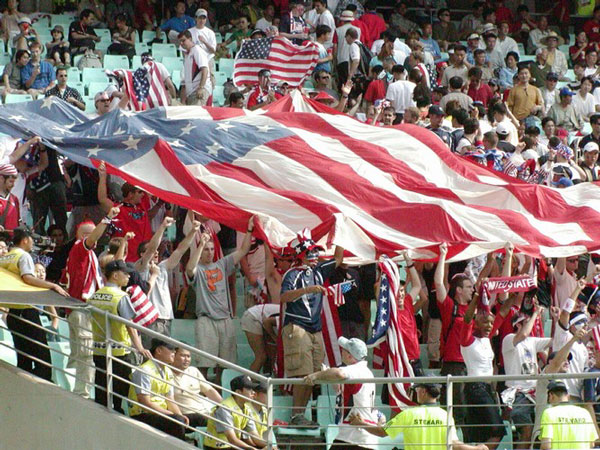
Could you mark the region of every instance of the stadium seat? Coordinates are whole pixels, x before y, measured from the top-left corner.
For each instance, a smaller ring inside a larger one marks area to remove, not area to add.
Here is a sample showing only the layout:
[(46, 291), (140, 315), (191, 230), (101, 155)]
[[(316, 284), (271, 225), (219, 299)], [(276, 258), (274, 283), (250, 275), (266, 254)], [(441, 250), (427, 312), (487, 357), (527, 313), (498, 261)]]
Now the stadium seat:
[(37, 30), (36, 26), (45, 27), (50, 28), (50, 17), (48, 16), (41, 16), (36, 19), (32, 25)]
[(69, 80), (67, 84), (70, 87), (77, 90), (81, 96), (83, 96), (85, 92), (85, 87), (82, 81), (73, 81)]
[(218, 33), (216, 33), (216, 43), (219, 44), (223, 42), (223, 39), (222, 34)]
[[(404, 448), (403, 445), (403, 436), (401, 432), (400, 434), (393, 439), (389, 437), (381, 438), (382, 437), (377, 438), (377, 450), (392, 450), (396, 448), (400, 449)], [(336, 445), (332, 447), (333, 442), (337, 436), (339, 432), (339, 427), (336, 425), (331, 425), (326, 428), (325, 434), (325, 441), (327, 450), (332, 448), (335, 449), (341, 448)]]
[(75, 21), (77, 19), (73, 16), (69, 15), (53, 14), (50, 20), (51, 22), (50, 26), (53, 27), (57, 25), (61, 25), (65, 31), (66, 32), (69, 28), (71, 23)]
[(52, 366), (52, 380), (59, 386), (67, 390), (72, 391), (75, 381), (74, 377), (75, 369), (67, 369), (67, 362), (70, 351), (70, 346), (69, 342), (58, 342), (50, 341), (48, 344), (50, 348)]
[(129, 69), (130, 65), (129, 59), (124, 55), (104, 55), (103, 65), (106, 70)]
[(0, 53), (0, 64), (5, 65), (6, 65), (11, 62), (11, 55), (8, 53)]
[(179, 70), (174, 70), (171, 75), (171, 79), (176, 88), (179, 89), (181, 85), (181, 71)]
[(138, 68), (142, 66), (141, 57), (140, 55), (134, 55), (132, 59), (132, 61), (131, 66), (132, 70), (136, 70)]
[(5, 98), (5, 104), (18, 103), (26, 102), (34, 100), (32, 96), (28, 94), (7, 94)]
[(47, 20), (45, 21), (38, 21), (32, 24), (32, 28), (38, 33), (38, 36), (40, 33), (51, 34), (50, 32), (52, 28), (48, 26), (48, 24)]
[(163, 57), (168, 56), (177, 57), (177, 50), (175, 44), (162, 44), (156, 43), (152, 45), (152, 54), (155, 59), (159, 60)]
[(86, 88), (90, 82), (108, 82), (108, 78), (105, 72), (105, 69), (101, 68), (84, 68), (82, 72), (82, 80)]
[(183, 67), (183, 58), (176, 56), (175, 57), (171, 56), (164, 56), (160, 62), (165, 66), (170, 73), (174, 70), (179, 70), (181, 71)]
[(567, 70), (565, 77), (570, 79), (571, 80), (575, 80), (575, 77), (574, 70), (572, 69)]
[(223, 72), (223, 73), (227, 74), (228, 77), (232, 77), (234, 65), (234, 59), (228, 58), (221, 58), (218, 62), (218, 68), (219, 72)]
[(227, 390), (230, 390), (230, 383), (232, 379), (243, 374), (235, 370), (231, 369), (224, 369), (222, 374), (221, 385), (224, 389), (222, 392), (222, 396), (224, 399), (230, 397), (231, 393)]
[(85, 105), (85, 113), (89, 114), (95, 112), (96, 110), (93, 96), (85, 96), (83, 98)]
[(98, 51), (103, 52), (101, 53), (106, 54), (111, 43), (111, 41), (105, 40), (100, 40), (102, 41), (96, 43), (95, 45), (95, 49)]
[[(149, 30), (143, 30), (141, 38), (141, 42), (145, 43), (147, 44), (155, 39), (156, 39), (156, 35), (155, 31)], [(164, 43), (164, 32), (161, 36), (161, 38)]]
[[(525, 55), (526, 55), (526, 53), (525, 48), (523, 43), (519, 43), (517, 44), (519, 53), (521, 57)], [(465, 44), (466, 46), (466, 43)]]
[(521, 55), (520, 60), (518, 61), (523, 62), (531, 62), (535, 61), (535, 56), (533, 55)]
[(136, 55), (140, 55), (140, 57), (142, 53), (149, 52), (150, 50), (149, 46), (146, 43), (142, 42), (143, 43), (136, 42), (135, 45), (135, 51)]
[(226, 100), (224, 96), (224, 91), (223, 86), (215, 86), (213, 90), (213, 106), (222, 106), (225, 104)]
[(228, 77), (226, 73), (224, 72), (219, 71), (214, 74), (217, 87), (218, 86), (223, 86), (226, 81), (227, 81)]
[(76, 67), (70, 67), (67, 72), (68, 74), (68, 78), (69, 82), (76, 82), (81, 81), (81, 71)]
[(98, 28), (94, 29), (96, 35), (100, 37), (102, 41), (107, 41), (111, 42), (112, 39), (110, 30), (106, 28)]
[(87, 87), (87, 91), (89, 96), (94, 97), (96, 93), (103, 91), (111, 84), (109, 81), (102, 82), (100, 81), (93, 81), (95, 82), (90, 82)]

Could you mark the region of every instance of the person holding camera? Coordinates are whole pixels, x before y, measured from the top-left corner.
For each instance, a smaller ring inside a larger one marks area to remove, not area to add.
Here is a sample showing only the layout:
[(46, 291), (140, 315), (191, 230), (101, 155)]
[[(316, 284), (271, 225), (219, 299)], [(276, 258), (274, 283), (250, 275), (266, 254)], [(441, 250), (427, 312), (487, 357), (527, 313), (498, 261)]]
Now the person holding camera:
[[(49, 381), (52, 379), (52, 363), (45, 330), (41, 325), (39, 311), (36, 307), (24, 304), (1, 305), (9, 308), (6, 324), (13, 336), (14, 347), (17, 353), (17, 364), (19, 368)], [(37, 278), (33, 259), (30, 253), (34, 245), (33, 233), (26, 228), (16, 228), (13, 232), (13, 247), (8, 253), (0, 257), (0, 267), (20, 277), (23, 282), (31, 286), (53, 290), (64, 297), (69, 295), (60, 285)]]
[(258, 83), (251, 92), (248, 98), (247, 107), (250, 110), (255, 110), (274, 102), (282, 97), (282, 95), (275, 91), (271, 83), (271, 72), (267, 69), (263, 69), (258, 72)]

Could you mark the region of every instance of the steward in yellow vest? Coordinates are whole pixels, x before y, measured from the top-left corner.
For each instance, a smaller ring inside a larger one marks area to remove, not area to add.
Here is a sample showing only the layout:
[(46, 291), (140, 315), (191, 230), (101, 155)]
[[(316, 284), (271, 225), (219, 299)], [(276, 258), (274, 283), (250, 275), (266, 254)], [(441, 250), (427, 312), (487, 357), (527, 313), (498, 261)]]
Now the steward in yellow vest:
[[(17, 351), (17, 364), (19, 368), (51, 382), (52, 366), (50, 352), (47, 346), (46, 333), (41, 324), (38, 310), (30, 305), (24, 305), (0, 304), (9, 308), (9, 312), (6, 323), (13, 336), (14, 347)], [(30, 253), (34, 243), (31, 232), (23, 228), (15, 228), (13, 234), (13, 247), (7, 254), (0, 257), (0, 267), (20, 277), (25, 284), (41, 288), (51, 289), (64, 296), (69, 296), (59, 285), (35, 277), (35, 266)]]
[[(122, 362), (128, 362), (127, 357), (132, 346), (147, 358), (151, 358), (151, 353), (144, 349), (136, 329), (116, 320), (109, 319), (110, 339), (108, 339), (106, 325), (106, 316), (100, 312), (92, 311), (92, 324), (94, 363), (96, 367), (95, 380), (96, 387), (95, 394), (95, 402), (108, 407), (108, 402), (106, 389), (107, 383), (106, 369), (107, 365), (107, 349), (110, 345), (112, 361), (113, 383), (114, 392), (112, 408), (123, 414), (122, 401), (128, 395), (129, 383), (122, 380), (129, 380), (131, 373), (131, 368)], [(97, 291), (86, 302), (98, 309), (131, 321), (135, 314), (128, 295), (122, 288), (127, 286), (132, 269), (122, 261), (110, 261), (104, 268), (105, 275), (107, 280), (105, 286)]]
[(131, 377), (132, 383), (129, 389), (130, 408), (129, 412), (132, 417), (175, 437), (185, 440), (186, 426), (189, 425), (189, 418), (183, 415), (179, 407), (174, 401), (174, 378), (172, 370), (167, 365), (172, 366), (174, 362), (175, 348), (169, 344), (159, 339), (152, 339), (151, 350), (153, 359), (147, 361), (134, 371)]
[(232, 379), (230, 383), (230, 388), (233, 394), (213, 409), (212, 417), (207, 423), (207, 432), (209, 436), (205, 436), (203, 443), (205, 449), (220, 449), (231, 448), (231, 444), (246, 449), (264, 448), (265, 444), (257, 434), (256, 423), (251, 418), (256, 416), (251, 407), (248, 398), (254, 399), (256, 383), (248, 376), (243, 375)]

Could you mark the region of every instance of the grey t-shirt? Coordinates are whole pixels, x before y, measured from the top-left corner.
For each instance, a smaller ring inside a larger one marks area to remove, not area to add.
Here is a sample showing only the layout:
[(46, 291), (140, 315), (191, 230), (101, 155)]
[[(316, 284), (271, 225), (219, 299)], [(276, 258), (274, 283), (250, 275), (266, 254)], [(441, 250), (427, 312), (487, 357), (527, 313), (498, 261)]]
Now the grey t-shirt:
[[(169, 287), (169, 276), (166, 266), (167, 260), (158, 263), (159, 273), (154, 286), (149, 296), (150, 302), (157, 308), (159, 315), (159, 319), (163, 319), (170, 320), (174, 318), (173, 309)], [(148, 281), (150, 277), (149, 269), (139, 273), (141, 277), (144, 281)]]
[(222, 320), (227, 318), (231, 318), (231, 302), (228, 282), (227, 278), (235, 271), (235, 265), (233, 259), (233, 253), (220, 259), (216, 262), (207, 265), (197, 264), (195, 278), (189, 282), (193, 282), (196, 294), (196, 312), (197, 316), (207, 316), (216, 320)]

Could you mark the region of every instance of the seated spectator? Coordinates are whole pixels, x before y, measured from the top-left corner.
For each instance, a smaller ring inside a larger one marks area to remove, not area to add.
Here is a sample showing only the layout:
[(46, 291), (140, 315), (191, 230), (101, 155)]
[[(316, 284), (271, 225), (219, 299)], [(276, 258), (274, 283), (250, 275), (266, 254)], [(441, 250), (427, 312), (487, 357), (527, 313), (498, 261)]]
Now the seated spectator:
[(516, 42), (513, 38), (509, 36), (510, 28), (510, 22), (504, 20), (500, 21), (499, 19), (498, 34), (498, 39), (496, 45), (498, 50), (505, 59), (509, 52), (513, 52), (519, 55), (518, 46)]
[(591, 43), (600, 43), (600, 9), (597, 5), (593, 11), (592, 17), (585, 22), (583, 26), (583, 32), (585, 32)]
[(7, 64), (4, 69), (3, 76), (3, 98), (8, 94), (25, 94), (27, 93), (23, 86), (21, 74), (21, 70), (27, 65), (30, 60), (31, 54), (30, 50), (18, 50), (15, 55), (15, 61)]
[[(600, 149), (596, 142), (590, 141), (583, 148), (583, 158), (579, 165), (583, 171), (586, 176), (582, 179), (589, 182), (594, 181), (598, 181), (600, 178), (600, 168), (597, 164), (598, 156)], [(596, 114), (595, 121), (598, 117)]]
[(11, 48), (14, 48), (15, 50), (26, 49), (31, 49), (31, 45), (35, 42), (39, 42), (39, 39), (37, 35), (37, 31), (31, 26), (31, 20), (26, 16), (22, 16), (18, 19), (19, 33), (15, 35), (12, 41)]
[(547, 62), (551, 67), (553, 72), (557, 73), (560, 80), (567, 80), (565, 76), (568, 69), (568, 64), (566, 55), (557, 48), (564, 43), (564, 39), (555, 32), (552, 31), (541, 40), (541, 44), (547, 46), (548, 54)]
[(94, 20), (91, 24), (92, 27), (99, 28), (105, 28), (106, 24), (104, 23), (105, 17), (105, 2), (98, 0), (79, 0), (77, 7), (77, 14), (81, 14), (83, 10), (89, 9), (93, 12), (94, 16)]
[[(536, 60), (529, 65), (532, 78), (531, 83), (535, 86), (541, 89), (544, 86), (547, 79), (547, 75), (551, 72), (551, 65), (547, 64), (548, 52), (546, 48), (538, 48), (535, 54)], [(558, 82), (558, 75), (555, 74), (557, 79)]]
[(131, 60), (135, 54), (135, 47), (136, 31), (133, 27), (129, 27), (127, 23), (127, 16), (124, 14), (120, 14), (115, 18), (116, 28), (112, 35), (113, 43), (108, 48), (108, 54), (121, 55), (125, 55)]
[(428, 22), (424, 22), (421, 26), (421, 36), (420, 40), (424, 45), (424, 50), (432, 54), (435, 60), (439, 60), (441, 56), (440, 48), (436, 40), (432, 38), (433, 29), (432, 24)]
[(265, 8), (262, 17), (256, 22), (255, 27), (262, 30), (266, 33), (269, 28), (273, 25), (273, 21), (275, 16), (275, 6), (270, 2)]
[(485, 3), (481, 1), (474, 1), (471, 6), (473, 12), (463, 17), (459, 26), (460, 37), (464, 38), (470, 35), (480, 29), (483, 24), (483, 15), (484, 7)]
[(255, 384), (249, 376), (239, 376), (231, 380), (230, 385), (232, 395), (221, 402), (214, 410), (212, 416), (208, 421), (207, 428), (207, 434), (204, 438), (203, 443), (204, 448), (209, 449), (225, 448), (221, 440), (242, 448), (264, 447), (264, 441), (258, 435), (255, 421), (250, 419), (255, 415), (251, 410), (250, 401), (254, 395)]
[(408, 6), (406, 1), (400, 1), (396, 3), (394, 11), (390, 17), (389, 22), (392, 28), (402, 37), (407, 36), (409, 32), (414, 31), (418, 29), (418, 25), (414, 22), (407, 18)]
[(146, 30), (150, 31), (155, 29), (156, 15), (154, 6), (155, 0), (137, 0), (135, 3), (135, 25), (138, 30)]
[(31, 45), (31, 59), (21, 70), (22, 83), (27, 90), (27, 92), (35, 98), (40, 94), (44, 94), (56, 84), (56, 77), (54, 67), (46, 61), (41, 61), (41, 54), (42, 48), (40, 42), (36, 42)]
[(437, 12), (438, 21), (433, 28), (433, 37), (438, 43), (442, 51), (446, 51), (451, 43), (457, 42), (459, 38), (458, 32), (453, 22), (452, 24), (450, 10), (447, 8), (440, 8)]
[[(543, 15), (538, 18), (537, 25), (530, 28), (531, 31), (528, 34), (528, 40), (526, 45), (528, 54), (533, 54), (536, 49), (542, 47), (546, 45), (542, 40), (549, 35), (552, 31), (548, 27), (549, 25), (547, 16)], [(527, 10), (527, 16), (529, 13)]]
[(163, 23), (160, 27), (161, 30), (167, 33), (169, 42), (176, 44), (179, 44), (179, 35), (183, 32), (195, 26), (195, 22), (192, 17), (185, 15), (186, 5), (185, 0), (178, 0), (175, 5), (175, 15)]
[(489, 83), (491, 88), (490, 80), (494, 79), (494, 72), (489, 66), (486, 60), (487, 56), (485, 50), (481, 49), (476, 49), (473, 55), (474, 60), (472, 64), (480, 69), (482, 73), (481, 79), (483, 83)]
[(132, 4), (128, 1), (124, 0), (109, 0), (106, 4), (106, 13), (105, 15), (108, 27), (113, 32), (116, 28), (116, 20), (119, 15), (125, 15), (126, 17), (127, 23), (133, 23), (134, 17), (134, 12)]
[(71, 56), (73, 56), (85, 53), (87, 49), (95, 50), (95, 43), (100, 41), (102, 39), (97, 36), (91, 25), (96, 19), (92, 10), (90, 9), (84, 9), (79, 16), (79, 20), (72, 22), (69, 28), (69, 34), (68, 38), (71, 50)]
[(551, 106), (548, 112), (548, 117), (551, 117), (557, 126), (565, 129), (570, 132), (574, 132), (581, 129), (583, 126), (583, 120), (580, 114), (577, 112), (572, 104), (572, 97), (577, 94), (567, 87), (563, 87), (559, 92), (559, 97), (560, 101)]
[(68, 73), (67, 69), (64, 67), (60, 67), (56, 69), (57, 85), (45, 92), (45, 97), (55, 96), (64, 100), (83, 111), (85, 110), (85, 104), (80, 94), (76, 89), (72, 88), (67, 85)]
[(503, 67), (504, 65), (504, 60), (502, 55), (500, 51), (496, 48), (497, 40), (497, 32), (495, 26), (491, 25), (484, 29), (485, 33), (481, 33), (485, 43), (486, 60), (490, 68), (495, 71)]
[(586, 52), (584, 67), (583, 76), (590, 76), (594, 78), (598, 78), (598, 52), (594, 47)]
[(569, 48), (569, 58), (572, 63), (578, 62), (580, 63), (584, 63), (587, 52), (592, 49), (598, 51), (598, 43), (590, 43), (588, 39), (585, 31), (581, 31), (576, 35), (574, 44)]
[(152, 357), (135, 369), (131, 375), (131, 382), (128, 395), (130, 402), (129, 415), (135, 419), (145, 423), (164, 432), (180, 439), (185, 439), (186, 427), (191, 425), (190, 418), (183, 414), (179, 407), (175, 402), (174, 395), (174, 387), (169, 383), (174, 383), (174, 376), (171, 367), (174, 362), (175, 347), (158, 339), (153, 339), (150, 350)]
[(64, 31), (63, 26), (57, 25), (51, 30), (52, 40), (46, 43), (45, 45), (47, 53), (47, 57), (57, 66), (62, 64), (69, 65), (71, 64), (71, 57), (69, 47), (69, 42), (64, 40)]
[(505, 59), (505, 66), (500, 69), (498, 77), (499, 82), (501, 89), (509, 89), (513, 87), (514, 81), (517, 74), (517, 64), (519, 61), (519, 57), (517, 53), (513, 52), (509, 52)]
[[(261, 69), (258, 73), (258, 85), (253, 88), (248, 98), (246, 107), (251, 110), (254, 110), (265, 106), (273, 102), (282, 97), (282, 95), (277, 92), (271, 82), (271, 71), (266, 69)], [(322, 71), (318, 73), (321, 80), (325, 76), (331, 77), (327, 72)]]
[(236, 52), (240, 50), (243, 41), (251, 37), (253, 31), (250, 27), (250, 19), (246, 16), (241, 16), (237, 23), (237, 29), (232, 33), (230, 37), (219, 45), (224, 50), (228, 48), (231, 43), (236, 42)]
[(573, 96), (572, 104), (576, 112), (585, 122), (589, 122), (591, 116), (596, 113), (596, 102), (593, 95), (590, 93), (593, 87), (593, 81), (591, 77), (583, 77), (581, 80), (580, 90)]
[(244, 95), (240, 92), (234, 91), (236, 92), (232, 92), (229, 96), (228, 103), (229, 107), (242, 109), (244, 108), (245, 98), (244, 100)]

